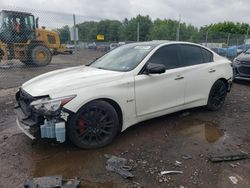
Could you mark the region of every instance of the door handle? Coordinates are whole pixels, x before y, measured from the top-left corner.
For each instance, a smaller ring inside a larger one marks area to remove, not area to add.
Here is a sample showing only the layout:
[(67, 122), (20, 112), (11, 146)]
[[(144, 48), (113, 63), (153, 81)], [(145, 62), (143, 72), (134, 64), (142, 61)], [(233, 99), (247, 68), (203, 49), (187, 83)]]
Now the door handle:
[(215, 69), (211, 69), (207, 72), (212, 73), (217, 71)]
[(184, 77), (179, 75), (175, 78), (175, 80), (179, 80), (184, 79)]

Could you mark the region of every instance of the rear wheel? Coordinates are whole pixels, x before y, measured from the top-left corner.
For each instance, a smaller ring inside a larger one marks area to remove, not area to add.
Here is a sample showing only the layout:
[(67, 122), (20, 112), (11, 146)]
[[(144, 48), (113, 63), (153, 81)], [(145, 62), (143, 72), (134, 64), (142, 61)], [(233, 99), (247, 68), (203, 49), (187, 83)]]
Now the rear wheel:
[(108, 103), (104, 101), (94, 101), (87, 104), (80, 109), (77, 113), (73, 115), (69, 118), (68, 131), (68, 135), (71, 141), (77, 146), (84, 149), (88, 149), (99, 148), (111, 143), (117, 134), (119, 129), (119, 122), (117, 113), (113, 107), (113, 106)]
[(46, 47), (42, 45), (38, 45), (34, 47), (31, 50), (31, 60), (32, 64), (36, 65), (37, 66), (44, 66), (48, 65), (51, 61), (52, 57), (52, 55), (49, 49)]
[(222, 105), (223, 106), (227, 93), (227, 87), (226, 83), (221, 80), (217, 80), (212, 87), (210, 92), (208, 101), (207, 105), (207, 109), (212, 110), (210, 111), (215, 111), (221, 109)]

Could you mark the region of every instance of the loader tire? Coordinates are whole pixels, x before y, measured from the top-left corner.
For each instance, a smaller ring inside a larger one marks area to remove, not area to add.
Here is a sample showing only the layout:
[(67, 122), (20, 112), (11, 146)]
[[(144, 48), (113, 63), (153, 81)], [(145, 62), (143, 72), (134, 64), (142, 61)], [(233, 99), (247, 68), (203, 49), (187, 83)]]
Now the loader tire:
[(34, 46), (31, 50), (31, 61), (33, 65), (40, 66), (44, 66), (48, 65), (51, 61), (52, 57), (52, 55), (49, 49), (46, 47), (42, 45), (36, 45), (38, 46)]

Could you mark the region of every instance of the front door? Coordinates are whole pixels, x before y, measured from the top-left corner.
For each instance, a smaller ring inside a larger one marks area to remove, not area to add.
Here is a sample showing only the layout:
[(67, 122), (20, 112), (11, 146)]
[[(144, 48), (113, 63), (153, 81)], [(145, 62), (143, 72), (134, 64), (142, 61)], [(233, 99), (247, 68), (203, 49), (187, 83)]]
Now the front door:
[(166, 45), (157, 50), (151, 57), (148, 62), (153, 63), (162, 64), (166, 66), (166, 72), (161, 74), (140, 74), (135, 77), (135, 88), (136, 104), (136, 108), (137, 116), (142, 116), (147, 115), (165, 110), (171, 108), (183, 105), (184, 103), (185, 79), (182, 74), (184, 69), (180, 68), (179, 45)]

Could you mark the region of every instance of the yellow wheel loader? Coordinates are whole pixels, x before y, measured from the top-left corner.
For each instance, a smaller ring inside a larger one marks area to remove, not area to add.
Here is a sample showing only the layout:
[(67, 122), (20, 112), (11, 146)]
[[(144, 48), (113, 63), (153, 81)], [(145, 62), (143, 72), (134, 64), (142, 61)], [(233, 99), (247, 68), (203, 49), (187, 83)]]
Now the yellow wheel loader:
[(61, 44), (60, 37), (57, 32), (45, 30), (46, 28), (38, 29), (38, 17), (35, 21), (34, 15), (30, 13), (13, 11), (2, 10), (0, 13), (0, 60), (6, 60), (17, 59), (21, 61), (22, 63), (31, 65), (42, 66), (48, 65), (51, 61), (52, 55), (57, 54), (64, 51), (67, 48)]

